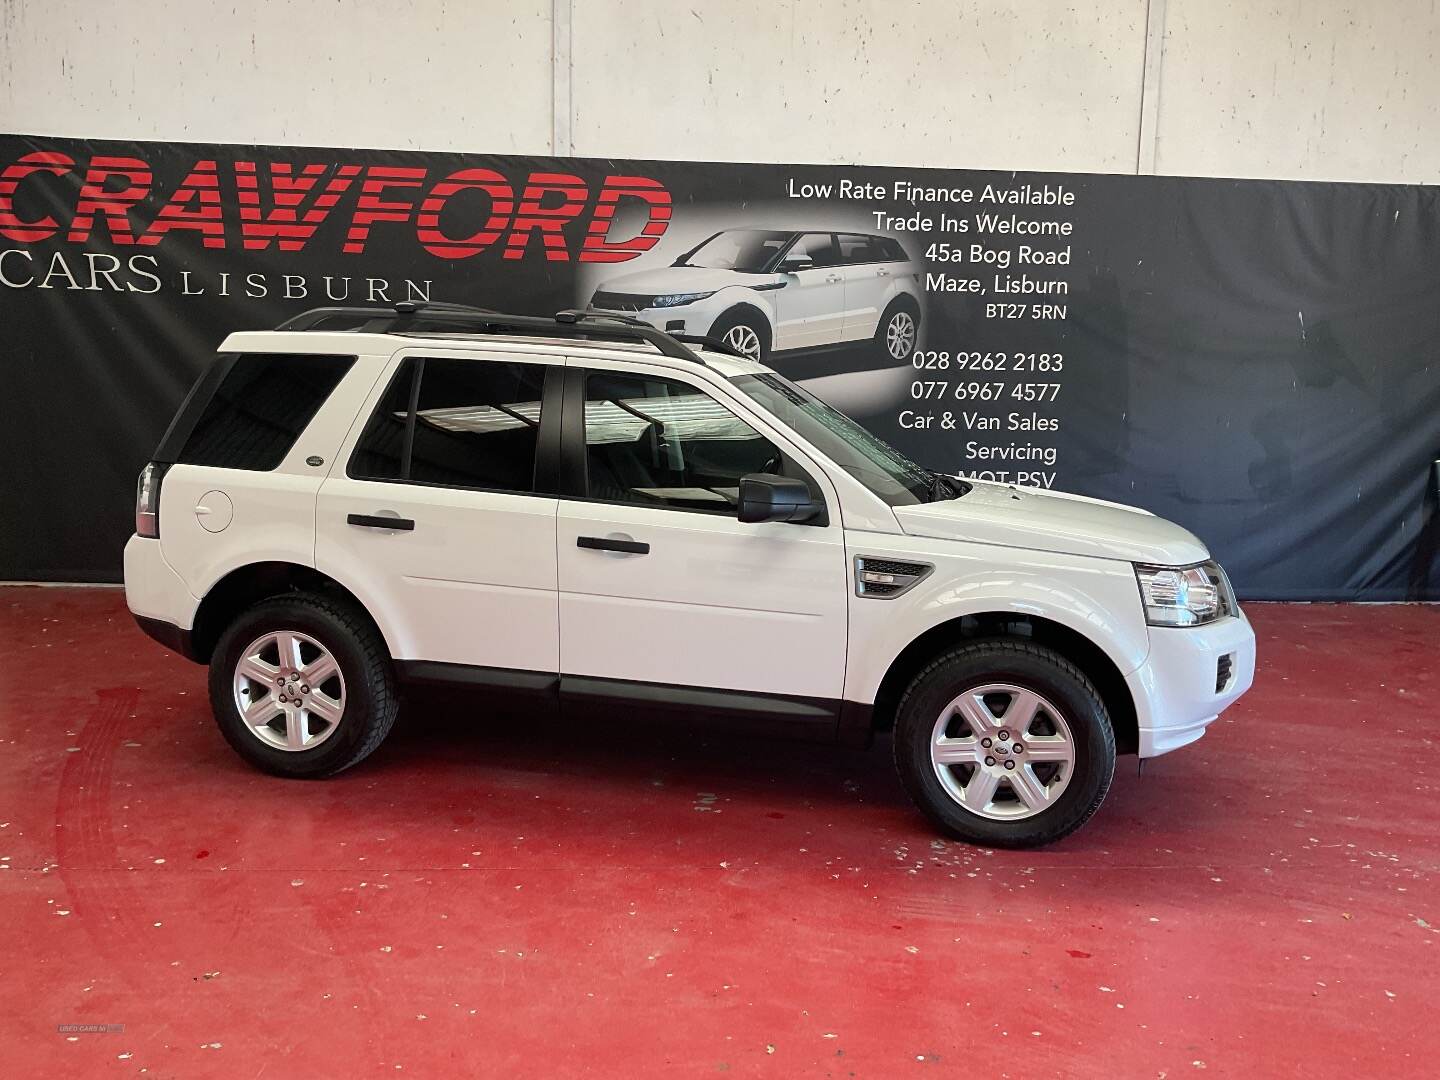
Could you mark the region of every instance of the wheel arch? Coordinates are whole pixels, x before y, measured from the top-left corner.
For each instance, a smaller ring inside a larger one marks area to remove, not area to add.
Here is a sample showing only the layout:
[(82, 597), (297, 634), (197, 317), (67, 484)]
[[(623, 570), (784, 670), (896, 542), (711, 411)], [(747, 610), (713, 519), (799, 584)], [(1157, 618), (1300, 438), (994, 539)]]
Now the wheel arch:
[(938, 654), (962, 642), (990, 638), (1022, 639), (1051, 649), (1075, 664), (1089, 678), (1105, 704), (1114, 728), (1117, 752), (1122, 754), (1138, 752), (1138, 723), (1135, 702), (1118, 665), (1103, 648), (1074, 628), (1042, 616), (1005, 611), (990, 611), (960, 616), (930, 627), (902, 649), (889, 666), (879, 685), (870, 719), (870, 732), (891, 730), (899, 701), (914, 675)]
[(283, 561), (261, 561), (237, 567), (218, 580), (207, 592), (196, 611), (191, 629), (190, 648), (192, 657), (200, 663), (207, 663), (220, 637), (238, 614), (262, 600), (292, 592), (315, 592), (343, 601), (351, 606), (374, 627), (389, 648), (391, 643), (366, 606), (352, 590), (336, 579), (312, 567)]
[(727, 304), (716, 317), (712, 325), (712, 331), (730, 318), (738, 316), (758, 319), (765, 329), (773, 346), (775, 335), (775, 320), (773, 312), (767, 310), (752, 295)]

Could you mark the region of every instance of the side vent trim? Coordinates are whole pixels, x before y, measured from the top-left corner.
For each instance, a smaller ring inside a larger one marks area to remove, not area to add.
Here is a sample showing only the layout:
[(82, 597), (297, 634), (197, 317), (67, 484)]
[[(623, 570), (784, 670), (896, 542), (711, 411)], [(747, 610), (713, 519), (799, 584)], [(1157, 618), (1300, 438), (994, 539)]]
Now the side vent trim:
[(934, 568), (931, 564), (902, 561), (889, 558), (865, 556), (855, 556), (854, 565), (855, 592), (858, 597), (877, 599), (893, 599), (907, 592), (931, 573)]

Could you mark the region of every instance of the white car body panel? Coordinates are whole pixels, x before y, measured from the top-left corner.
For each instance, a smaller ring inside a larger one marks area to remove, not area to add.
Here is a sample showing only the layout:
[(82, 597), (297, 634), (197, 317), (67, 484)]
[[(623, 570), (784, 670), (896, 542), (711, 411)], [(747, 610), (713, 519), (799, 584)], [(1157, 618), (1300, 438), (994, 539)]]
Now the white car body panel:
[(1164, 565), (1191, 565), (1209, 557), (1205, 547), (1192, 533), (1164, 519), (1135, 508), (1033, 488), (974, 482), (972, 491), (962, 499), (898, 508), (895, 513), (906, 533), (944, 539)]
[(1142, 666), (1149, 651), (1149, 638), (1133, 569), (1125, 562), (926, 537), (870, 535), (848, 531), (846, 545), (852, 557), (890, 558), (931, 564), (935, 569), (904, 595), (896, 598), (857, 596), (850, 590), (851, 641), (845, 699), (870, 704), (894, 658), (910, 643), (934, 627), (971, 614), (1008, 613), (1041, 617), (1068, 627), (1097, 644), (1124, 675)]
[[(341, 582), (360, 582), (358, 594), (369, 610), (387, 613), (383, 631), (394, 658), (541, 671), (558, 671), (557, 576), (555, 541), (556, 498), (350, 478), (345, 469), (364, 425), (355, 423), (318, 495), (315, 514), (316, 568)], [(407, 356), (512, 359), (508, 354), (411, 346), (395, 353), (358, 416), (367, 419)], [(415, 521), (414, 531), (393, 531), (356, 527), (346, 523), (349, 514), (395, 516)], [(561, 364), (561, 356), (524, 356), (525, 361), (539, 364)]]
[[(263, 560), (315, 567), (349, 589), (374, 617), (394, 657), (871, 704), (894, 659), (924, 632), (964, 616), (1002, 612), (1055, 622), (1087, 638), (1112, 661), (1133, 696), (1142, 757), (1164, 753), (1192, 741), (1252, 683), (1255, 664), (1255, 636), (1242, 613), (1184, 630), (1147, 626), (1132, 563), (1194, 564), (1209, 554), (1190, 532), (1142, 511), (1081, 497), (980, 483), (958, 500), (893, 509), (728, 382), (733, 375), (767, 370), (750, 362), (707, 352), (705, 368), (636, 346), (515, 337), (468, 341), (317, 331), (231, 334), (221, 350), (355, 354), (355, 363), (276, 470), (264, 473), (176, 464), (163, 477), (159, 541), (133, 537), (125, 551), (126, 600), (135, 614), (190, 629), (199, 604), (229, 572)], [(678, 510), (348, 479), (344, 466), (372, 410), (406, 352), (562, 364), (664, 375), (704, 389), (782, 448), (813, 475), (828, 504), (828, 526), (752, 523)], [(930, 563), (935, 569), (907, 592), (894, 598), (858, 597), (853, 581), (855, 555)], [(626, 535), (652, 544), (645, 559), (578, 549), (578, 535)], [(393, 511), (418, 522), (411, 534), (349, 527), (346, 514)], [(1217, 688), (1217, 662), (1231, 657), (1230, 680)], [(223, 491), (229, 506), (206, 496)]]
[[(843, 692), (847, 631), (846, 602), (848, 593), (843, 526), (837, 511), (826, 526), (739, 522), (733, 517), (653, 507), (563, 499), (556, 537), (560, 579), (560, 667), (565, 674), (837, 700)], [(592, 369), (641, 370), (683, 382), (715, 397), (801, 465), (819, 485), (829, 508), (839, 509), (839, 495), (811, 449), (730, 395), (734, 391), (696, 374), (583, 358), (571, 362)], [(649, 543), (645, 556), (579, 548), (580, 535)]]

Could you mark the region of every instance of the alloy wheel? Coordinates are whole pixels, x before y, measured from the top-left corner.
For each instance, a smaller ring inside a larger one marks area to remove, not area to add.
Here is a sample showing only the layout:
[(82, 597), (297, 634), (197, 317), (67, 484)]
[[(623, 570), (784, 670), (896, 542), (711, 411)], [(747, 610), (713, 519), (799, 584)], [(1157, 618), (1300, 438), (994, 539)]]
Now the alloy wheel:
[(886, 344), (891, 357), (897, 360), (903, 360), (909, 357), (914, 348), (916, 335), (916, 323), (910, 312), (898, 311), (891, 317), (886, 329)]
[(1067, 788), (1075, 770), (1077, 744), (1061, 710), (1030, 689), (1010, 683), (992, 683), (964, 690), (943, 709), (933, 728), (930, 745), (931, 763), (942, 788), (959, 806), (985, 819), (1008, 821), (1029, 818), (1050, 808)]
[(743, 324), (739, 324), (730, 328), (723, 337), (723, 342), (751, 359), (760, 360), (760, 340), (756, 331), (750, 326)]
[(333, 654), (315, 638), (297, 631), (279, 629), (257, 638), (241, 652), (233, 674), (234, 703), (248, 731), (257, 739), (271, 748), (292, 752), (310, 750), (325, 742), (337, 731), (344, 713), (346, 697), (344, 677)]

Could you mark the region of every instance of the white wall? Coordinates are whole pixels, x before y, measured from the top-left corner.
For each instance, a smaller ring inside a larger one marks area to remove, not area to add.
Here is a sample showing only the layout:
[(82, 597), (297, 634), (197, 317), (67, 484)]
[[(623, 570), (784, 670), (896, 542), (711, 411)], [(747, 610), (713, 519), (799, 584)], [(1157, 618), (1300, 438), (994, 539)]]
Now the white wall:
[(412, 0), (408, 5), (372, 0), (0, 0), (0, 130), (99, 137), (332, 145), (731, 160), (836, 162), (1126, 172), (1149, 167), (1175, 174), (1430, 182), (1439, 181), (1440, 18), (1432, 1), (1248, 0), (704, 0)]
[(1430, 183), (1440, 182), (1440, 13), (1434, 0), (1290, 0), (1280, 3), (1251, 0), (1168, 0), (1157, 145), (1157, 171), (1185, 175), (1224, 175)]

